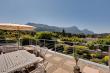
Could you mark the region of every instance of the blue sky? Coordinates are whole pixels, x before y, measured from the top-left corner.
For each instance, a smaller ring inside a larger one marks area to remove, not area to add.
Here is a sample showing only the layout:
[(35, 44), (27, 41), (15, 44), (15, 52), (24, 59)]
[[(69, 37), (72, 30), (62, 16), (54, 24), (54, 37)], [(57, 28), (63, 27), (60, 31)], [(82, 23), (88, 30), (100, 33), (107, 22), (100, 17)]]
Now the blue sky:
[(2, 22), (9, 23), (16, 23), (25, 24), (29, 22), (40, 23), (46, 24), (54, 26), (65, 27), (76, 26), (81, 29), (87, 28), (88, 29), (93, 31), (97, 33), (110, 33), (110, 0), (0, 0), (0, 23), (4, 23)]

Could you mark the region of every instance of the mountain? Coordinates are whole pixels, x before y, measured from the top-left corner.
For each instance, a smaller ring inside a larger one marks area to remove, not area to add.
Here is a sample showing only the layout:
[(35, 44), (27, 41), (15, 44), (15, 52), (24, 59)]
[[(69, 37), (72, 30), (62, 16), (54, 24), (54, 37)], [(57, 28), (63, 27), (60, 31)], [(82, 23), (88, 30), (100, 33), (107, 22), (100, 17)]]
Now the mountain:
[(45, 31), (58, 32), (62, 32), (63, 28), (66, 32), (67, 33), (78, 34), (82, 33), (87, 34), (93, 34), (95, 33), (87, 29), (81, 30), (76, 27), (77, 26), (67, 27), (64, 28), (62, 27), (50, 26), (45, 24), (41, 24), (33, 23), (28, 23), (25, 25), (30, 25), (36, 27), (36, 30), (39, 31)]
[(82, 31), (75, 26), (70, 27), (64, 28), (67, 33), (71, 33), (75, 34), (82, 33)]
[(94, 34), (94, 32), (87, 29), (85, 29), (81, 31), (85, 34)]

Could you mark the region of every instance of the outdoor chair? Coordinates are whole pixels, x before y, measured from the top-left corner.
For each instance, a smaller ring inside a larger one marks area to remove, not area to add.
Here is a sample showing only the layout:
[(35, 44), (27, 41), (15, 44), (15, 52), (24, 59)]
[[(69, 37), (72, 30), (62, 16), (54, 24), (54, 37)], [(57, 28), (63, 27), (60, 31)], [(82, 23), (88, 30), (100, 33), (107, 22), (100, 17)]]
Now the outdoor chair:
[(13, 73), (22, 73), (22, 71), (16, 71)]
[(36, 46), (33, 53), (34, 53), (36, 57), (39, 57), (40, 55), (40, 47), (38, 46)]
[(36, 58), (37, 57), (39, 56), (39, 52), (36, 50), (35, 49), (33, 53), (35, 54)]
[(29, 73), (28, 69), (27, 68), (23, 68), (22, 71), (22, 73)]
[(41, 64), (37, 64), (37, 65), (36, 69), (30, 72), (31, 73), (45, 73), (45, 71), (42, 65)]
[(0, 46), (0, 55), (2, 52), (2, 46)]
[(40, 57), (42, 57), (45, 61), (45, 56), (47, 52), (48, 49), (45, 47), (44, 47), (40, 49)]
[(38, 52), (40, 52), (40, 49), (41, 47), (37, 45), (35, 49), (37, 49)]
[(19, 49), (15, 46), (11, 46), (7, 45), (2, 47), (3, 49), (1, 50), (5, 53), (16, 51)]
[(46, 68), (48, 64), (48, 61), (45, 60), (43, 63), (39, 63), (38, 66), (42, 66), (42, 67), (44, 71), (44, 73), (46, 73)]

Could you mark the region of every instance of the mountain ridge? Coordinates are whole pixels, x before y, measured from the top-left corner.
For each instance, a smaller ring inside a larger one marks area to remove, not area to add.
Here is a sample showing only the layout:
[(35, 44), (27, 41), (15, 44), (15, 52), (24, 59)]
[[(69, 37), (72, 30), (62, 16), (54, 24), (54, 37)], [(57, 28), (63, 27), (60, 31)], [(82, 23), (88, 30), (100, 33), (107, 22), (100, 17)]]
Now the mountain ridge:
[(39, 31), (45, 31), (58, 32), (62, 32), (63, 28), (66, 32), (66, 33), (79, 34), (83, 33), (86, 34), (94, 34), (94, 32), (87, 29), (80, 30), (79, 28), (75, 26), (67, 27), (63, 27), (51, 26), (44, 24), (36, 23), (32, 23), (30, 22), (25, 25), (30, 25), (36, 27), (36, 30)]

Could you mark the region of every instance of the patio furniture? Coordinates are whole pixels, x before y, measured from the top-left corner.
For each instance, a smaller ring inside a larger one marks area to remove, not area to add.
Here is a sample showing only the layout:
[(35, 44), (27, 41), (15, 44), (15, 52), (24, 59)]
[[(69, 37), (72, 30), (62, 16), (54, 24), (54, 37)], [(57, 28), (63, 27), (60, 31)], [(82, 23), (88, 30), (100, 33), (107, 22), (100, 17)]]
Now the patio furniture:
[(17, 30), (18, 32), (18, 40), (17, 38), (18, 42), (18, 48), (19, 50), (20, 42), (20, 32), (18, 31), (32, 31), (36, 28), (35, 27), (28, 25), (16, 24), (4, 23), (0, 23), (0, 29), (3, 30)]
[(0, 46), (0, 55), (2, 52), (2, 46)]
[(34, 47), (29, 45), (30, 46), (24, 46), (24, 49), (29, 52), (32, 53), (34, 53), (35, 48)]
[(43, 70), (42, 66), (39, 65), (36, 69), (30, 72), (31, 73), (44, 73), (44, 68)]
[(43, 59), (39, 57), (37, 57), (33, 54), (30, 53), (25, 50), (19, 50), (17, 51), (3, 54), (0, 55), (0, 73), (11, 73), (19, 70), (19, 71), (23, 69), (21, 68), (25, 68), (30, 66), (36, 63), (40, 63)]
[(39, 57), (40, 55), (40, 53), (36, 48), (33, 53), (34, 53), (36, 57)]
[(43, 63), (39, 63), (43, 68), (45, 73), (46, 73), (46, 68), (48, 64), (48, 61), (45, 60)]
[(38, 64), (35, 70), (34, 70), (29, 73), (46, 73), (46, 69), (48, 62), (49, 61), (44, 61), (46, 62), (40, 63)]
[(5, 45), (3, 46), (2, 47), (2, 51), (3, 53), (7, 53), (19, 50), (23, 50), (25, 49), (21, 46), (20, 45), (18, 50), (18, 47), (15, 45)]
[(46, 47), (41, 47), (40, 50), (39, 54), (40, 52), (40, 57), (42, 57), (45, 61), (45, 56), (48, 50)]

